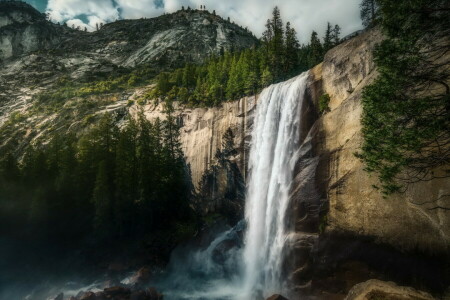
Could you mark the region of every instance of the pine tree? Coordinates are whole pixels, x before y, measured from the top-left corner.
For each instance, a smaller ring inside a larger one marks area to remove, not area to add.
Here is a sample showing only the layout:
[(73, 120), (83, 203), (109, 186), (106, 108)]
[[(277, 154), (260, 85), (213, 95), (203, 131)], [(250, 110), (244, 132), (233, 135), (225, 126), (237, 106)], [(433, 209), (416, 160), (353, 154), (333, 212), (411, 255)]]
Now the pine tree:
[(138, 129), (135, 121), (131, 118), (129, 118), (127, 126), (121, 131), (116, 149), (116, 159), (115, 163), (116, 167), (115, 178), (115, 190), (114, 216), (119, 236), (125, 236), (130, 233), (131, 229), (130, 222), (133, 218), (133, 203), (138, 197), (136, 186), (138, 173), (137, 148)]
[(111, 188), (109, 184), (110, 179), (108, 175), (107, 165), (106, 161), (101, 161), (99, 165), (97, 174), (95, 182), (95, 186), (92, 199), (95, 206), (95, 211), (94, 228), (95, 232), (98, 236), (102, 238), (107, 238), (113, 235), (112, 206), (112, 201)]
[(261, 83), (262, 87), (266, 87), (273, 83), (273, 76), (269, 69), (269, 67), (266, 67), (263, 71), (261, 78)]
[(290, 28), (292, 27), (289, 21), (286, 25), (285, 42), (286, 40), (285, 55), (285, 71), (286, 75), (290, 76), (297, 72), (299, 65), (298, 53), (300, 45), (297, 39), (296, 32), (294, 28)]
[(333, 38), (333, 34), (334, 32), (330, 23), (328, 21), (327, 26), (327, 28), (325, 33), (323, 46), (325, 54), (329, 49), (333, 48), (332, 47), (334, 42)]
[(273, 71), (273, 74), (276, 80), (280, 80), (282, 78), (282, 74), (284, 61), (284, 34), (283, 23), (280, 14), (279, 8), (275, 6), (273, 13), (271, 22), (273, 34), (273, 39), (270, 44), (271, 61), (271, 67)]
[(313, 31), (311, 35), (310, 46), (309, 54), (308, 59), (309, 68), (313, 67), (322, 61), (323, 57), (323, 48), (318, 36), (317, 32)]
[(336, 24), (333, 30), (332, 34), (332, 38), (333, 46), (335, 46), (339, 44), (340, 42), (340, 33), (341, 29), (339, 25), (337, 24)]
[(360, 15), (362, 20), (365, 27), (371, 27), (375, 25), (377, 21), (379, 13), (379, 7), (377, 1), (378, 0), (363, 0), (361, 4), (360, 5)]

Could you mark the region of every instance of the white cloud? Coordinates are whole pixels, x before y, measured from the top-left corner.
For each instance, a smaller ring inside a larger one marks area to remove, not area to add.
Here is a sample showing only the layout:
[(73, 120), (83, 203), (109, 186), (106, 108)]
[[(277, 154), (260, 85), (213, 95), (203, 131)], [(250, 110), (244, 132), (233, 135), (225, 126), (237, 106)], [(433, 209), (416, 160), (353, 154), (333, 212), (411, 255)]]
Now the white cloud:
[(144, 17), (154, 17), (160, 15), (164, 12), (164, 8), (157, 8), (153, 0), (116, 0), (117, 5), (120, 7), (121, 17), (125, 19), (134, 19)]
[(78, 28), (78, 26), (80, 30), (84, 30), (84, 28), (85, 28), (90, 31), (94, 30), (93, 29), (92, 27), (84, 23), (82, 20), (78, 19), (71, 19), (66, 22), (69, 27)]
[[(91, 18), (95, 22), (104, 23), (111, 22), (119, 18), (119, 12), (117, 8), (111, 0), (49, 0), (46, 11), (50, 14), (51, 19), (57, 22), (66, 22), (70, 25), (75, 24), (83, 28), (85, 26), (91, 30), (95, 27), (92, 26)], [(88, 19), (89, 24), (84, 23), (81, 19), (83, 17)]]
[(359, 18), (359, 4), (361, 0), (226, 0), (222, 1), (212, 0), (164, 0), (164, 8), (157, 8), (153, 0), (49, 0), (47, 9), (53, 20), (60, 22), (71, 20), (87, 18), (89, 28), (95, 28), (95, 23), (106, 23), (122, 18), (129, 18), (154, 17), (166, 12), (170, 13), (179, 10), (182, 6), (194, 8), (198, 8), (204, 4), (209, 11), (214, 10), (224, 18), (230, 17), (232, 21), (251, 30), (258, 36), (262, 34), (267, 19), (271, 17), (271, 13), (274, 6), (279, 6), (284, 23), (290, 21), (293, 27), (297, 30), (301, 43), (308, 42), (312, 30), (316, 30), (320, 35), (324, 33), (327, 21), (342, 26), (342, 37), (361, 28), (361, 22)]

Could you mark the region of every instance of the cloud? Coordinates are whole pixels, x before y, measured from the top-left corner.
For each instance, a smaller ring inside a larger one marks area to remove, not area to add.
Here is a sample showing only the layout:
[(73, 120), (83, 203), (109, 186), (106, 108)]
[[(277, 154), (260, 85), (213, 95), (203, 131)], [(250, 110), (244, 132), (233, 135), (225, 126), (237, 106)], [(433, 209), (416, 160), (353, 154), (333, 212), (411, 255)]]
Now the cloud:
[(154, 17), (160, 15), (164, 12), (164, 1), (146, 0), (116, 0), (116, 3), (120, 10), (121, 18), (128, 19), (134, 19), (144, 17)]
[(84, 23), (82, 20), (78, 19), (71, 19), (66, 22), (69, 27), (80, 28), (80, 30), (84, 30), (85, 27), (88, 30), (92, 30), (94, 29), (90, 26)]
[(94, 27), (90, 24), (87, 24), (80, 19), (88, 19), (86, 20), (94, 19), (100, 23), (104, 23), (111, 22), (120, 18), (118, 9), (112, 0), (49, 0), (46, 11), (50, 15), (51, 19), (57, 22), (66, 22), (69, 24), (78, 24), (75, 26), (88, 27), (91, 31)]
[(267, 19), (271, 17), (272, 10), (276, 5), (280, 8), (282, 17), (284, 22), (290, 21), (297, 32), (301, 43), (307, 43), (313, 30), (315, 30), (322, 36), (326, 28), (327, 22), (340, 25), (342, 29), (342, 37), (361, 28), (361, 22), (359, 18), (359, 4), (361, 0), (228, 0), (224, 1), (210, 0), (49, 0), (47, 9), (52, 19), (58, 22), (81, 20), (89, 20), (86, 24), (90, 30), (94, 28), (96, 23), (105, 23), (124, 18), (129, 19), (158, 16), (165, 12), (169, 13), (179, 10), (182, 6), (194, 8), (198, 8), (204, 4), (209, 11), (214, 10), (225, 19), (228, 17), (236, 23), (251, 30), (258, 36), (262, 34)]

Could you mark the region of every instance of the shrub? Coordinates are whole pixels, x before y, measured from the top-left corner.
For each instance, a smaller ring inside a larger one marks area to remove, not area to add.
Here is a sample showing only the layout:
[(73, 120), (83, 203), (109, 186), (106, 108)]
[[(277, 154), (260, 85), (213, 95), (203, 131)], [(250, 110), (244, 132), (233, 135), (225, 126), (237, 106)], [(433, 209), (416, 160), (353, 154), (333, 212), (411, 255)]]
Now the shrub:
[(330, 100), (330, 96), (327, 94), (323, 94), (319, 99), (319, 111), (322, 115), (323, 114), (330, 111), (329, 104)]

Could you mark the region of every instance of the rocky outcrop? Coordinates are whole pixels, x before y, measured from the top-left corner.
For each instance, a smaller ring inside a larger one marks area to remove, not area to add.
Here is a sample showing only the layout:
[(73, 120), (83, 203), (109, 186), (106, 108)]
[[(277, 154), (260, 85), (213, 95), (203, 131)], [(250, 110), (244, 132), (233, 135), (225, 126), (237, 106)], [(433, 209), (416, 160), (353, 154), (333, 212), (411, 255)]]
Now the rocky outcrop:
[[(303, 122), (307, 124), (293, 188), (291, 194), (292, 198), (290, 210), (292, 219), (288, 221), (293, 227), (288, 239), (288, 253), (289, 261), (286, 265), (286, 275), (293, 284), (292, 290), (302, 293), (316, 293), (319, 289), (322, 297), (341, 299), (353, 285), (371, 278), (396, 281), (406, 285), (419, 284), (441, 294), (450, 280), (447, 269), (450, 240), (450, 212), (433, 208), (442, 204), (443, 198), (450, 193), (450, 182), (444, 178), (409, 185), (405, 193), (392, 195), (385, 198), (374, 186), (377, 182), (376, 174), (368, 174), (364, 169), (364, 165), (355, 155), (362, 143), (361, 122), (362, 105), (361, 101), (363, 88), (372, 82), (377, 75), (373, 59), (374, 46), (384, 38), (376, 27), (344, 42), (327, 53), (323, 63), (310, 70), (311, 81), (307, 93), (309, 114), (300, 116)], [(330, 96), (329, 112), (318, 116), (319, 97), (325, 94)]]
[(57, 26), (46, 21), (45, 16), (37, 11), (30, 5), (23, 2), (11, 2), (0, 2), (0, 62), (5, 59), (44, 49), (48, 49), (54, 46), (59, 42)]
[(399, 286), (392, 282), (385, 282), (378, 280), (370, 280), (359, 284), (353, 287), (350, 291), (345, 300), (370, 300), (375, 299), (398, 300), (433, 300), (434, 298), (429, 294), (425, 292), (416, 290), (412, 288), (408, 287)]
[(118, 286), (107, 288), (102, 291), (98, 292), (90, 292), (92, 291), (85, 292), (81, 292), (80, 295), (70, 297), (69, 300), (102, 300), (106, 299), (117, 300), (163, 300), (163, 295), (159, 293), (153, 288), (144, 289), (140, 290), (132, 290), (126, 287)]
[(362, 112), (362, 91), (376, 76), (372, 53), (375, 45), (383, 39), (379, 30), (371, 30), (329, 51), (325, 57), (323, 64), (312, 70), (315, 82), (321, 81), (322, 91), (330, 96), (330, 111), (318, 120), (318, 148), (322, 158), (327, 161), (323, 165), (324, 170), (318, 170), (323, 174), (327, 174), (326, 194), (330, 208), (327, 217), (327, 231), (348, 232), (360, 236), (371, 236), (380, 242), (389, 244), (401, 249), (410, 250), (415, 249), (430, 253), (448, 253), (450, 242), (450, 212), (434, 208), (446, 201), (445, 197), (450, 193), (450, 182), (446, 179), (435, 179), (431, 181), (410, 184), (404, 193), (392, 195), (384, 199), (381, 193), (373, 187), (377, 182), (376, 174), (371, 175), (366, 172), (363, 163), (353, 155), (358, 152), (362, 141), (360, 117)]
[[(206, 58), (212, 55), (217, 55), (223, 51), (245, 49), (259, 43), (252, 33), (245, 29), (205, 10), (184, 10), (150, 19), (128, 20), (120, 20), (103, 26), (100, 30), (93, 32), (86, 32), (81, 28), (75, 29), (59, 24), (52, 23), (46, 20), (45, 16), (26, 3), (10, 1), (0, 2), (0, 61), (8, 59), (5, 63), (6, 70), (12, 67), (10, 63), (22, 55), (38, 51), (42, 59), (51, 59), (55, 62), (63, 61), (68, 71), (72, 70), (71, 78), (77, 78), (81, 76), (91, 76), (102, 68), (106, 67), (111, 71), (118, 67), (134, 67), (144, 64), (148, 64), (157, 69), (164, 69), (183, 65), (188, 62), (193, 63), (200, 63)], [(51, 53), (39, 52), (39, 50), (51, 50)]]
[[(222, 137), (229, 128), (233, 131), (235, 146), (238, 154), (233, 157), (233, 161), (237, 164), (244, 179), (246, 178), (246, 163), (248, 156), (250, 137), (253, 119), (253, 113), (256, 103), (256, 97), (247, 97), (236, 101), (226, 102), (217, 107), (209, 108), (187, 108), (176, 103), (175, 106), (175, 114), (178, 116), (179, 122), (182, 126), (181, 131), (181, 138), (182, 146), (187, 162), (190, 167), (191, 175), (193, 184), (198, 188), (202, 176), (209, 167), (216, 162), (215, 156), (217, 149), (222, 149)], [(143, 107), (147, 119), (154, 120), (157, 118), (164, 119), (165, 116), (163, 104), (148, 104)], [(140, 109), (137, 105), (130, 109), (133, 115)]]

